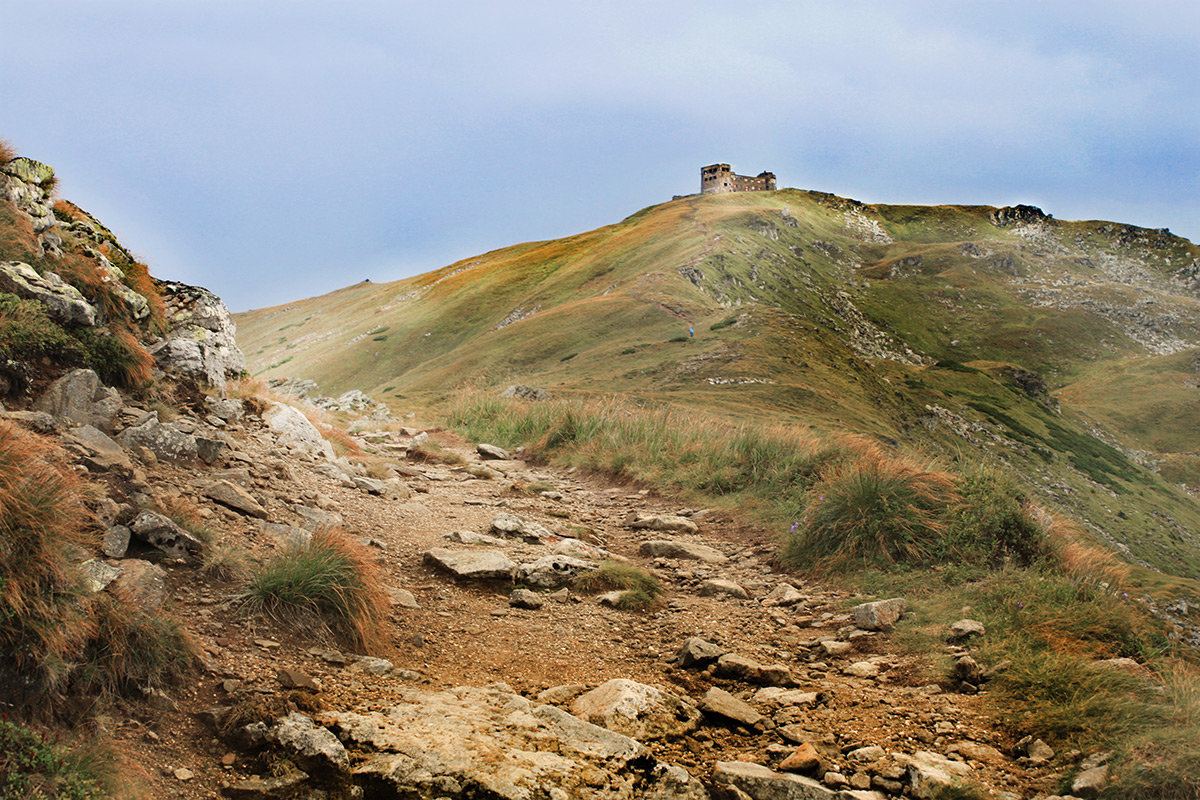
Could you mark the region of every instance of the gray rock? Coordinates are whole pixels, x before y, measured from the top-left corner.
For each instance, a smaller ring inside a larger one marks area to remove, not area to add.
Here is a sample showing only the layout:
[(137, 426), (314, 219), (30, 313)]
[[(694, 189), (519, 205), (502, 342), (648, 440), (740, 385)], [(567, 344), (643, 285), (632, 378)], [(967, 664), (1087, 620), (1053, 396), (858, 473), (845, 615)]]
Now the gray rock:
[(763, 606), (771, 607), (782, 606), (792, 606), (803, 602), (805, 597), (797, 588), (790, 584), (786, 583), (780, 583), (774, 587), (770, 593), (761, 601)]
[(571, 583), (575, 578), (584, 573), (593, 571), (599, 567), (595, 562), (561, 555), (546, 555), (532, 562), (522, 563), (512, 571), (513, 580), (542, 588), (557, 588)]
[(675, 656), (675, 663), (682, 668), (701, 668), (718, 660), (725, 652), (721, 646), (697, 637), (690, 637), (683, 642)]
[(109, 586), (123, 593), (137, 604), (149, 609), (161, 607), (166, 598), (166, 571), (160, 566), (141, 559), (123, 559), (116, 564), (121, 570), (121, 575)]
[(866, 679), (878, 677), (881, 668), (875, 663), (868, 661), (860, 661), (849, 664), (842, 669), (843, 674)]
[(1050, 761), (1054, 757), (1055, 752), (1049, 745), (1039, 738), (1033, 740), (1026, 745), (1026, 756), (1036, 765), (1044, 764)]
[(693, 732), (699, 725), (702, 715), (694, 706), (676, 696), (655, 687), (621, 678), (609, 681), (575, 699), (571, 706), (571, 713), (591, 723), (642, 741), (675, 738)]
[(542, 597), (536, 592), (527, 589), (519, 588), (514, 590), (510, 593), (509, 600), (509, 604), (514, 607), (531, 610), (535, 610), (541, 608), (544, 604)]
[(285, 548), (303, 548), (308, 547), (312, 539), (312, 531), (290, 525), (269, 522), (264, 520), (260, 522), (260, 530), (272, 538), (281, 546)]
[(205, 486), (201, 490), (202, 495), (236, 511), (260, 519), (267, 518), (267, 512), (257, 500), (244, 489), (226, 480), (217, 480)]
[(551, 705), (537, 705), (500, 687), (479, 688), (461, 687), (444, 692), (401, 686), (395, 702), (386, 712), (330, 714), (342, 739), (361, 756), (354, 769), (355, 782), (364, 787), (367, 796), (435, 798), (470, 795), (498, 800), (530, 800), (534, 798), (591, 800), (706, 800), (707, 794), (699, 782), (679, 770), (658, 764), (638, 741), (584, 721)]
[(719, 595), (723, 595), (739, 599), (748, 599), (750, 594), (741, 586), (735, 582), (723, 579), (710, 579), (703, 582), (699, 588), (698, 592), (700, 596), (706, 597)]
[(1086, 769), (1077, 774), (1071, 784), (1071, 793), (1085, 799), (1097, 797), (1108, 783), (1108, 774), (1109, 768), (1106, 764)]
[(635, 529), (646, 529), (660, 531), (677, 532), (693, 534), (698, 532), (698, 526), (688, 518), (675, 515), (639, 515), (635, 514), (626, 520), (628, 527)]
[(520, 519), (512, 514), (502, 513), (492, 520), (490, 529), (493, 534), (506, 537), (518, 537), (530, 543), (539, 543), (554, 536), (549, 530), (537, 523)]
[(964, 618), (955, 622), (950, 626), (948, 638), (953, 641), (961, 641), (974, 636), (983, 636), (986, 632), (985, 626), (981, 623), (972, 619)]
[(50, 272), (40, 275), (29, 264), (13, 261), (0, 262), (0, 291), (5, 291), (25, 299), (35, 300), (44, 306), (49, 317), (60, 324), (90, 327), (96, 324), (97, 312), (77, 289), (63, 281), (57, 274)]
[(524, 385), (511, 385), (500, 393), (500, 396), (506, 398), (518, 398), (530, 401), (544, 401), (550, 399), (551, 395), (545, 389), (532, 387)]
[(136, 516), (129, 526), (132, 535), (159, 549), (176, 556), (186, 556), (198, 554), (203, 548), (203, 543), (163, 515), (145, 509)]
[(310, 777), (300, 770), (290, 769), (280, 775), (271, 777), (253, 777), (237, 781), (223, 788), (222, 793), (233, 800), (286, 800), (297, 796)]
[(33, 409), (85, 425), (90, 425), (102, 431), (110, 431), (115, 417), (123, 405), (118, 392), (102, 383), (96, 373), (89, 369), (76, 369), (55, 380), (33, 404)]
[(643, 542), (640, 547), (640, 552), (644, 555), (652, 557), (662, 557), (689, 560), (697, 560), (709, 563), (722, 563), (728, 561), (727, 557), (722, 553), (708, 546), (690, 542), (674, 540), (659, 540)]
[(877, 631), (884, 631), (891, 630), (904, 613), (906, 603), (903, 598), (889, 599), (864, 603), (854, 607), (853, 612), (856, 626), (864, 630)]
[(516, 564), (501, 551), (492, 549), (468, 550), (453, 550), (445, 548), (432, 548), (424, 554), (425, 561), (449, 572), (457, 577), (469, 579), (510, 579)]
[(758, 690), (753, 696), (753, 700), (757, 703), (770, 708), (798, 707), (799, 706), (808, 707), (816, 705), (820, 699), (819, 693), (785, 689), (777, 686), (769, 686)]
[(836, 656), (843, 655), (849, 652), (853, 649), (853, 645), (849, 642), (828, 639), (819, 641), (819, 646), (826, 656)]
[(205, 402), (208, 407), (209, 412), (228, 423), (240, 421), (245, 414), (245, 405), (242, 399), (226, 399), (206, 398)]
[(483, 443), (479, 443), (476, 448), (477, 453), (485, 460), (510, 460), (512, 457), (510, 453), (502, 448), (489, 444)]
[(746, 703), (721, 689), (713, 687), (708, 690), (699, 703), (699, 708), (706, 713), (731, 721), (749, 728), (757, 726), (763, 719), (762, 715)]
[(507, 544), (504, 539), (494, 536), (467, 531), (455, 531), (445, 534), (443, 538), (453, 542), (472, 545), (480, 544), (494, 546), (501, 546)]
[(319, 726), (310, 718), (297, 712), (292, 712), (279, 723), (272, 733), (272, 738), (280, 747), (291, 755), (302, 768), (312, 771), (319, 770), (334, 770), (341, 771), (348, 768), (349, 758), (345, 748), (335, 735), (328, 730)]
[(85, 577), (89, 591), (96, 593), (104, 590), (122, 574), (123, 570), (117, 567), (96, 559), (90, 559), (80, 564), (80, 569)]
[(758, 685), (775, 686), (788, 686), (794, 683), (790, 670), (785, 665), (763, 665), (747, 657), (736, 654), (725, 654), (718, 659), (715, 670), (718, 675), (743, 679), (748, 682)]
[(385, 587), (392, 605), (408, 609), (419, 609), (420, 605), (417, 599), (413, 593), (403, 588), (391, 587)]
[(919, 751), (910, 756), (898, 754), (894, 757), (907, 768), (911, 793), (915, 797), (924, 800), (935, 797), (964, 783), (964, 779), (971, 773), (971, 768), (963, 762), (951, 760), (941, 755), (926, 751)]
[(985, 672), (979, 664), (971, 656), (967, 655), (957, 659), (954, 666), (954, 674), (957, 679), (965, 683), (978, 686), (986, 680), (986, 676)]
[(854, 796), (850, 793), (828, 788), (811, 778), (796, 774), (776, 772), (762, 765), (742, 761), (719, 762), (714, 765), (713, 781), (720, 786), (732, 786), (754, 800), (837, 800)]
[(62, 438), (65, 443), (77, 445), (92, 455), (104, 455), (123, 460), (128, 464), (128, 458), (123, 449), (117, 441), (90, 424), (83, 424), (63, 434)]
[(195, 437), (180, 431), (169, 424), (159, 422), (156, 415), (150, 417), (138, 426), (128, 428), (117, 435), (117, 439), (128, 451), (138, 447), (146, 447), (158, 458), (169, 461), (184, 463), (197, 459), (197, 446)]
[(336, 457), (332, 447), (322, 436), (313, 424), (298, 410), (290, 405), (276, 402), (270, 404), (262, 415), (263, 421), (275, 435), (277, 442), (286, 447), (291, 447), (332, 460)]
[(228, 310), (220, 298), (203, 288), (170, 281), (159, 281), (158, 286), (165, 304), (169, 330), (163, 343), (150, 350), (164, 371), (189, 377), (212, 386), (223, 388), (227, 379), (236, 377), (246, 370), (245, 358), (236, 342), (236, 327)]
[(575, 538), (567, 537), (554, 544), (551, 549), (554, 554), (569, 556), (576, 558), (600, 561), (612, 558), (612, 554), (608, 551)]
[(379, 480), (363, 477), (353, 477), (352, 480), (355, 487), (361, 491), (371, 495), (382, 496), (385, 488), (383, 482)]
[(198, 458), (205, 464), (212, 465), (222, 461), (225, 459), (230, 449), (228, 444), (223, 440), (206, 437), (195, 437)]
[(125, 557), (130, 542), (131, 532), (127, 526), (115, 525), (108, 528), (104, 533), (101, 544), (101, 552), (107, 557), (120, 559)]
[(301, 526), (310, 531), (317, 532), (342, 525), (343, 519), (340, 514), (298, 504), (294, 504), (291, 508), (301, 519)]
[(580, 684), (566, 684), (551, 687), (539, 693), (536, 698), (539, 703), (546, 704), (560, 705), (572, 701), (577, 697), (587, 691), (588, 687)]
[(9, 419), (39, 433), (49, 434), (58, 432), (62, 426), (59, 420), (49, 413), (37, 411), (9, 411), (5, 413)]

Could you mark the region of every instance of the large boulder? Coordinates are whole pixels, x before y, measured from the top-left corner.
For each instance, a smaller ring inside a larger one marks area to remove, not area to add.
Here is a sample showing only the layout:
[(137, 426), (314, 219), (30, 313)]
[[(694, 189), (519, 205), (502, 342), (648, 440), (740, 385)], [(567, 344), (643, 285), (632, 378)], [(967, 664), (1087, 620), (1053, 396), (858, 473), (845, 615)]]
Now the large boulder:
[(97, 314), (96, 310), (77, 289), (63, 281), (57, 274), (50, 272), (40, 275), (30, 265), (20, 262), (0, 262), (0, 290), (41, 303), (46, 309), (48, 316), (60, 324), (89, 327), (96, 324)]
[(204, 288), (168, 281), (158, 283), (164, 301), (169, 331), (164, 341), (151, 350), (159, 366), (165, 371), (183, 375), (215, 387), (224, 387), (226, 379), (238, 376), (246, 370), (245, 358), (236, 342), (236, 327), (226, 306), (216, 295)]
[(293, 711), (280, 721), (271, 734), (273, 740), (283, 749), (291, 755), (302, 768), (311, 771), (340, 771), (348, 768), (349, 758), (345, 748), (335, 735), (327, 729), (316, 724), (310, 717)]
[(358, 755), (351, 775), (368, 797), (486, 797), (495, 800), (531, 800), (537, 798), (592, 800), (704, 800), (709, 796), (699, 782), (680, 768), (661, 764), (638, 741), (584, 721), (556, 707), (537, 704), (502, 687), (460, 687), (441, 692), (407, 687), (398, 689), (398, 700), (386, 712), (328, 714), (341, 740)]
[(171, 555), (184, 556), (198, 554), (203, 548), (203, 544), (197, 539), (166, 516), (149, 510), (142, 510), (128, 525), (133, 536)]
[(117, 435), (117, 441), (127, 449), (142, 447), (149, 449), (157, 458), (169, 461), (184, 463), (194, 461), (198, 456), (198, 449), (195, 437), (181, 431), (169, 423), (160, 423), (156, 414), (149, 417), (139, 425), (128, 428)]
[(572, 713), (589, 722), (640, 740), (673, 738), (692, 732), (698, 727), (702, 715), (692, 704), (658, 688), (627, 679), (617, 678), (609, 681), (575, 699), (571, 707)]
[(283, 403), (272, 402), (262, 414), (263, 421), (274, 434), (281, 445), (296, 448), (314, 454), (323, 456), (330, 461), (336, 457), (332, 447), (303, 413), (294, 407)]
[(64, 418), (83, 425), (90, 425), (102, 431), (111, 431), (113, 420), (123, 405), (120, 395), (116, 390), (104, 385), (96, 373), (89, 369), (75, 369), (54, 381), (33, 404), (34, 410), (50, 414), (58, 418)]

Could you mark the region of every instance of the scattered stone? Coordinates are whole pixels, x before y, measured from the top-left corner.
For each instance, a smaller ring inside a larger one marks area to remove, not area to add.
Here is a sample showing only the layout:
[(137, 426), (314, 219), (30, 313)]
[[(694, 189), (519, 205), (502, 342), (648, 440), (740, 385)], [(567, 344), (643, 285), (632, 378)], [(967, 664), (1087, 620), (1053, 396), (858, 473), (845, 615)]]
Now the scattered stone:
[(277, 679), (284, 689), (295, 689), (312, 692), (318, 692), (322, 689), (319, 681), (301, 670), (285, 668), (278, 671)]
[(565, 704), (587, 691), (587, 687), (580, 684), (566, 684), (548, 688), (538, 694), (536, 699), (539, 703), (557, 705)]
[(839, 798), (839, 793), (806, 776), (787, 773), (779, 773), (759, 764), (740, 761), (725, 762), (719, 761), (714, 765), (713, 780), (718, 786), (732, 786), (754, 800), (819, 800)]
[(965, 618), (955, 622), (950, 626), (948, 638), (951, 641), (963, 641), (975, 636), (983, 636), (986, 632), (985, 626), (981, 623), (973, 619)]
[(1039, 738), (1028, 742), (1025, 747), (1026, 756), (1033, 765), (1040, 765), (1048, 762), (1054, 757), (1055, 752), (1049, 745)]
[(477, 453), (485, 460), (511, 460), (512, 456), (507, 450), (490, 444), (481, 443), (476, 446)]
[(122, 407), (122, 401), (117, 391), (104, 385), (97, 374), (89, 369), (75, 369), (54, 381), (33, 404), (33, 410), (85, 425), (90, 425), (101, 431), (110, 431), (115, 417)]
[(396, 587), (385, 587), (392, 605), (408, 609), (419, 609), (420, 605), (413, 593), (405, 589)]
[(509, 597), (509, 602), (510, 606), (531, 610), (535, 610), (540, 608), (544, 605), (544, 601), (538, 593), (527, 589), (517, 588), (512, 591)]
[(626, 520), (626, 525), (631, 528), (694, 534), (699, 532), (698, 526), (688, 518), (674, 515), (653, 515), (645, 516), (632, 514)]
[(854, 607), (853, 612), (855, 625), (861, 629), (872, 631), (884, 631), (891, 630), (904, 613), (906, 602), (902, 597), (865, 603)]
[(352, 666), (356, 669), (380, 676), (385, 675), (393, 671), (395, 665), (389, 660), (384, 658), (368, 656), (364, 656), (355, 660)]
[(132, 521), (129, 526), (132, 535), (163, 551), (176, 556), (184, 557), (197, 554), (203, 549), (203, 544), (192, 535), (161, 514), (144, 509)]
[(301, 518), (301, 526), (314, 533), (343, 525), (343, 519), (340, 514), (299, 504), (291, 505), (292, 510)]
[(819, 646), (826, 656), (833, 657), (843, 655), (852, 650), (853, 646), (850, 642), (846, 642), (829, 639), (819, 641)]
[(239, 781), (223, 788), (222, 793), (233, 800), (283, 800), (296, 797), (309, 778), (305, 772), (290, 768), (281, 775), (270, 777), (253, 777)]
[(843, 668), (842, 673), (860, 678), (868, 679), (877, 677), (880, 672), (880, 668), (878, 664), (868, 661), (855, 662)]
[(853, 761), (862, 762), (874, 762), (884, 758), (887, 754), (883, 748), (875, 745), (871, 745), (854, 749), (847, 754), (847, 758)]
[(205, 464), (212, 465), (224, 461), (230, 449), (229, 445), (223, 440), (205, 437), (195, 437), (198, 458)]
[(527, 386), (528, 385), (511, 385), (501, 392), (500, 396), (504, 398), (517, 398), (533, 402), (549, 400), (551, 396), (545, 389)]
[(1097, 797), (1108, 783), (1108, 774), (1109, 768), (1106, 764), (1082, 770), (1074, 779), (1071, 784), (1071, 793), (1085, 799)]
[(678, 738), (697, 729), (702, 715), (694, 706), (674, 695), (654, 687), (618, 677), (580, 696), (572, 703), (571, 710), (574, 715), (594, 724), (639, 740)]
[(127, 526), (114, 525), (106, 529), (101, 542), (101, 552), (107, 557), (119, 559), (125, 557), (130, 542), (131, 532)]
[(784, 665), (779, 664), (771, 665), (763, 665), (747, 657), (736, 654), (724, 654), (717, 661), (715, 671), (718, 675), (737, 678), (759, 685), (770, 686), (788, 686), (794, 683), (790, 670)]
[(796, 750), (780, 762), (779, 769), (789, 772), (811, 773), (819, 770), (822, 764), (821, 758), (815, 747), (810, 743), (806, 742), (801, 744)]
[(382, 496), (385, 491), (385, 487), (382, 481), (366, 477), (352, 477), (351, 480), (355, 488), (367, 494), (375, 496)]
[(166, 599), (166, 571), (159, 565), (140, 559), (124, 559), (117, 562), (122, 574), (110, 585), (115, 589), (125, 593), (129, 598), (139, 605), (151, 609), (160, 607)]
[(181, 767), (174, 769), (172, 775), (178, 780), (182, 782), (192, 781), (195, 777), (195, 773), (190, 769)]
[(236, 511), (260, 519), (265, 519), (268, 514), (259, 502), (244, 489), (226, 480), (217, 480), (205, 486), (201, 490), (202, 495)]
[(303, 769), (310, 770), (347, 769), (349, 761), (346, 749), (333, 733), (313, 722), (311, 718), (297, 712), (292, 712), (282, 719), (271, 735), (280, 747), (292, 755)]
[(809, 692), (798, 690), (789, 690), (774, 686), (762, 688), (754, 694), (752, 699), (759, 704), (774, 708), (805, 706), (812, 706), (817, 704), (820, 697), (817, 692)]
[(949, 748), (948, 752), (952, 753), (956, 752), (965, 758), (994, 765), (1002, 765), (1008, 761), (999, 750), (989, 745), (968, 740), (956, 743)]
[(599, 567), (595, 562), (561, 555), (548, 555), (531, 562), (521, 564), (512, 571), (512, 580), (543, 588), (557, 588), (571, 583), (575, 578), (584, 573), (593, 571)]
[(746, 703), (727, 692), (716, 687), (712, 687), (708, 690), (699, 703), (700, 710), (710, 714), (750, 728), (757, 726), (763, 719), (762, 715)]
[(261, 532), (271, 537), (277, 543), (284, 548), (304, 549), (311, 544), (312, 532), (303, 528), (290, 525), (270, 522), (263, 520), (259, 523)]
[(970, 655), (964, 655), (957, 659), (954, 666), (954, 676), (961, 682), (976, 687), (980, 685), (987, 679), (984, 671), (976, 661)]
[(509, 537), (518, 537), (530, 543), (539, 543), (553, 535), (549, 530), (539, 524), (523, 520), (511, 514), (503, 513), (493, 519), (490, 526), (491, 532), (500, 536)]
[(803, 594), (793, 585), (786, 583), (780, 583), (773, 588), (771, 592), (762, 599), (762, 605), (768, 607), (793, 606), (802, 603), (805, 599)]
[(675, 655), (674, 662), (682, 668), (702, 668), (718, 660), (725, 652), (721, 646), (697, 637), (690, 637), (683, 642)]
[(658, 540), (643, 542), (640, 547), (640, 551), (643, 555), (651, 557), (660, 557), (702, 561), (708, 563), (722, 563), (728, 561), (728, 557), (713, 548), (700, 544), (682, 541)]
[(723, 579), (710, 579), (703, 582), (698, 591), (700, 596), (708, 597), (718, 595), (724, 595), (739, 599), (748, 599), (750, 594), (741, 586), (735, 582)]
[(553, 553), (583, 559), (589, 559), (599, 561), (611, 559), (613, 555), (608, 551), (577, 539), (568, 537), (561, 540), (551, 548)]
[(471, 579), (509, 579), (516, 565), (504, 552), (493, 549), (469, 550), (454, 550), (443, 548), (433, 548), (424, 554), (425, 562), (439, 567), (460, 578)]
[(197, 457), (197, 444), (194, 436), (182, 432), (170, 424), (160, 422), (155, 413), (140, 424), (127, 428), (116, 436), (117, 441), (128, 450), (134, 451), (138, 448), (144, 448), (153, 454), (155, 458), (171, 462), (184, 463), (194, 461)]
[(504, 539), (486, 534), (482, 534), (470, 531), (454, 531), (444, 535), (444, 538), (450, 541), (465, 544), (481, 544), (495, 546), (501, 546), (507, 543)]
[(897, 754), (895, 758), (907, 767), (911, 794), (915, 797), (925, 800), (937, 797), (963, 783), (963, 779), (971, 773), (971, 768), (963, 762), (951, 760), (941, 755), (927, 751), (919, 751), (912, 755)]

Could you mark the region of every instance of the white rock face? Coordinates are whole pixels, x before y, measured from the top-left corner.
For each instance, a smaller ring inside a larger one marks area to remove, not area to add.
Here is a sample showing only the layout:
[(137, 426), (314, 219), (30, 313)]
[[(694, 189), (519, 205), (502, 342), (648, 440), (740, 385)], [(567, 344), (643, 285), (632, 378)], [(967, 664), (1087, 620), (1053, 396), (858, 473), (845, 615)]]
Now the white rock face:
[(206, 289), (174, 282), (164, 281), (159, 284), (167, 310), (167, 321), (171, 328), (164, 341), (150, 350), (164, 371), (179, 373), (202, 381), (212, 386), (223, 387), (227, 378), (235, 377), (246, 370), (245, 358), (236, 342), (236, 327), (226, 306), (216, 295)]
[(572, 713), (589, 722), (640, 740), (669, 738), (681, 736), (695, 730), (698, 726), (702, 715), (695, 707), (676, 696), (652, 686), (621, 678), (611, 680), (577, 698), (571, 706)]
[(21, 262), (0, 262), (0, 289), (23, 298), (35, 300), (42, 304), (51, 318), (64, 325), (93, 326), (96, 322), (96, 311), (78, 290), (63, 281), (53, 271), (40, 276), (31, 266)]
[(281, 445), (298, 448), (321, 455), (330, 460), (335, 459), (335, 454), (329, 442), (324, 439), (316, 428), (298, 409), (286, 404), (274, 402), (262, 414), (263, 421), (275, 434)]

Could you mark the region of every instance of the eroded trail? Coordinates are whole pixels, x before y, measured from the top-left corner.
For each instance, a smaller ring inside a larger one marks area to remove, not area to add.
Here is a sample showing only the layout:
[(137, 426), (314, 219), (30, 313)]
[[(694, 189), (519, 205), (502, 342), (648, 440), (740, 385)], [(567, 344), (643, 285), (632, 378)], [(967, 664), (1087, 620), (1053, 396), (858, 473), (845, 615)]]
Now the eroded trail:
[[(228, 604), (238, 585), (213, 583), (185, 565), (170, 567), (171, 604), (197, 636), (209, 659), (208, 671), (162, 721), (126, 724), (117, 733), (152, 770), (157, 796), (302, 796), (338, 769), (378, 796), (469, 797), (472, 778), (516, 770), (512, 797), (592, 796), (582, 788), (537, 777), (565, 767), (509, 763), (513, 753), (552, 752), (566, 759), (587, 736), (545, 710), (546, 705), (586, 716), (578, 696), (617, 678), (656, 688), (684, 705), (663, 717), (675, 723), (639, 728), (628, 719), (657, 719), (662, 698), (625, 699), (589, 717), (619, 731), (631, 723), (650, 755), (690, 773), (690, 783), (642, 775), (607, 749), (589, 768), (594, 796), (706, 797), (714, 775), (753, 797), (776, 797), (754, 781), (805, 781), (822, 791), (856, 790), (860, 797), (923, 796), (922, 776), (942, 770), (1023, 798), (1049, 788), (1045, 769), (1017, 761), (1009, 743), (990, 730), (979, 711), (980, 698), (931, 686), (925, 655), (902, 654), (889, 633), (858, 628), (850, 611), (858, 600), (774, 570), (771, 536), (726, 514), (686, 509), (656, 493), (516, 460), (483, 460), (470, 444), (437, 433), (442, 448), (463, 458), (464, 466), (397, 461), (405, 474), (383, 486), (341, 474), (324, 459), (283, 450), (270, 433), (248, 418), (227, 464), (200, 477), (165, 465), (155, 472), (155, 493), (177, 493), (196, 504), (225, 539), (237, 539), (263, 558), (297, 531), (339, 518), (345, 530), (373, 548), (394, 598), (388, 642), (371, 660), (346, 652), (327, 636), (255, 616)], [(278, 743), (262, 751), (244, 737), (216, 737), (211, 721), (232, 709), (296, 700), (285, 684), (319, 684), (300, 704), (319, 734), (338, 733), (343, 756), (311, 755)], [(649, 612), (611, 608), (569, 582), (544, 571), (571, 573), (571, 558), (606, 552), (652, 572), (666, 592)], [(511, 605), (512, 580), (457, 577), (426, 554), (489, 553), (517, 564), (543, 564), (520, 584), (538, 590), (538, 609)], [(266, 523), (204, 498), (201, 488), (215, 478), (230, 480), (250, 492), (266, 510)], [(457, 777), (433, 782), (401, 773), (431, 769), (411, 754), (420, 751)], [(681, 666), (676, 655), (692, 636), (716, 647), (694, 664)], [(409, 437), (381, 430), (363, 439), (401, 453)], [(772, 778), (741, 773), (730, 761), (769, 765)], [(951, 765), (913, 761), (924, 750)], [(387, 728), (403, 708), (410, 717), (397, 730)], [(313, 777), (303, 782), (285, 764), (301, 766)], [(678, 530), (630, 527), (635, 520)], [(708, 560), (685, 556), (694, 548)]]

